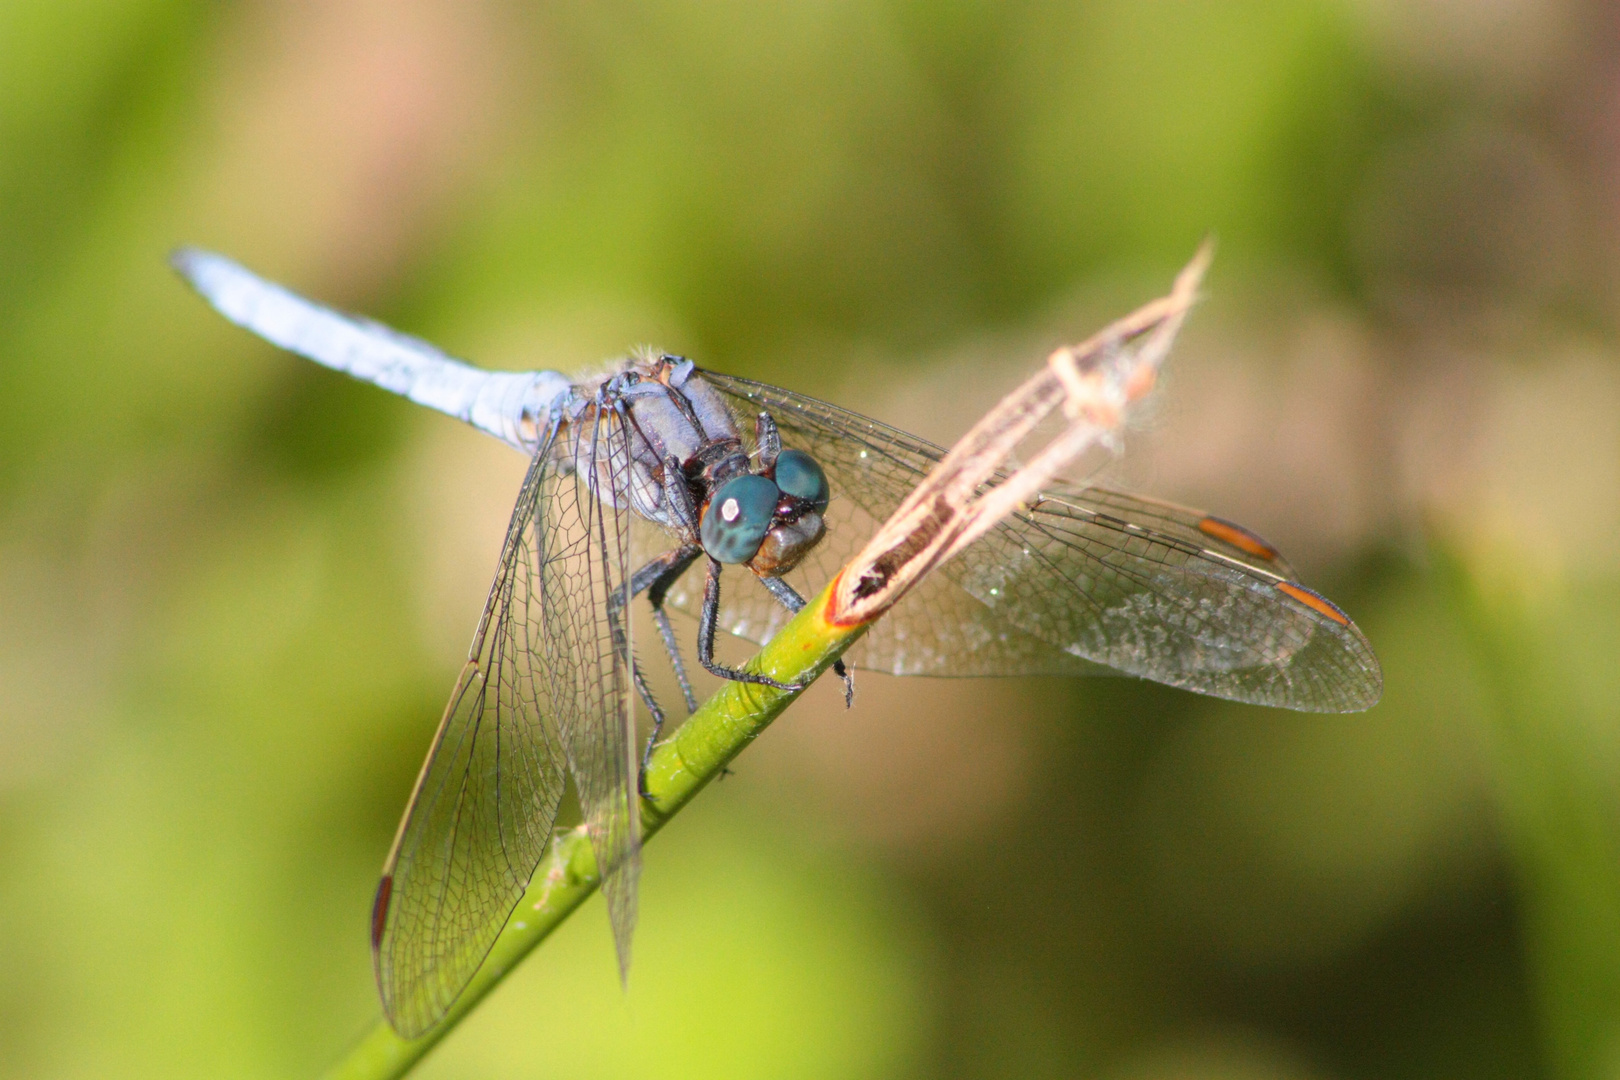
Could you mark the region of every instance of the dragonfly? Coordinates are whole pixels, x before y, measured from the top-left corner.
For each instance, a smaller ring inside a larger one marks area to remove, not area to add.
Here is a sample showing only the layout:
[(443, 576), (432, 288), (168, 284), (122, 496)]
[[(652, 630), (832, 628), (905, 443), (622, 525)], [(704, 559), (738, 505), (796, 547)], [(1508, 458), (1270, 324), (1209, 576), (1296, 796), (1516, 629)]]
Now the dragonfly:
[[(577, 380), (554, 371), (482, 371), (388, 326), (313, 303), (217, 254), (184, 248), (171, 261), (183, 277), (224, 317), (278, 346), (472, 424), (530, 458), (474, 639), (391, 846), (372, 908), (371, 947), (384, 1014), (402, 1037), (421, 1035), (444, 1016), (488, 953), (539, 865), (571, 777), (600, 872), (622, 976), (628, 973), (639, 874), (641, 773), (666, 720), (632, 644), (631, 602), (643, 595), (689, 714), (697, 705), (669, 610), (696, 614), (698, 663), (720, 679), (786, 685), (718, 662), (713, 651), (718, 630), (762, 645), (848, 561), (946, 452), (924, 439), (808, 395), (704, 368), (676, 355), (647, 351)], [(1278, 550), (1255, 533), (1222, 517), (1105, 487), (1077, 485), (1046, 490), (922, 581), (845, 655), (852, 667), (896, 675), (997, 676), (1124, 674), (1239, 702), (1318, 712), (1364, 711), (1382, 696), (1382, 671), (1366, 636), (1340, 608), (1300, 583)], [(650, 715), (652, 732), (638, 758), (637, 700)], [(725, 566), (749, 572), (740, 587), (720, 590)], [(847, 702), (854, 686), (841, 662)]]

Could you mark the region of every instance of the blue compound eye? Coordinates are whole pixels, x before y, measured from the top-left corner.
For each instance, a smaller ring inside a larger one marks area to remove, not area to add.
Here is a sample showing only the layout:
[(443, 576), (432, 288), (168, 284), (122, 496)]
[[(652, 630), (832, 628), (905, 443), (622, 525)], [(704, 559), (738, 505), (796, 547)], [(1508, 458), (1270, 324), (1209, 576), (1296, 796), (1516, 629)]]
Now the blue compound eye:
[(810, 455), (802, 451), (784, 448), (779, 454), (775, 468), (775, 484), (784, 493), (799, 498), (810, 504), (817, 514), (824, 512), (828, 506), (830, 495), (829, 485), (824, 471)]
[(742, 475), (723, 483), (712, 498), (700, 522), (700, 537), (703, 548), (708, 554), (722, 563), (735, 564), (745, 563), (755, 556), (771, 525), (780, 493), (777, 485), (762, 475)]

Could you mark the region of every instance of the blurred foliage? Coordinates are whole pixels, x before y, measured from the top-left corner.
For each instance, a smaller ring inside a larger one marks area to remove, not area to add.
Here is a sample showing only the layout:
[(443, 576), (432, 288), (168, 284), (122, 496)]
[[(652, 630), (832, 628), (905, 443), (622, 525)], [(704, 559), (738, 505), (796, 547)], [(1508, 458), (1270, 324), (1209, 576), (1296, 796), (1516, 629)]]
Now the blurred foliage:
[(1387, 700), (1368, 715), (1322, 718), (1244, 709), (1130, 681), (951, 683), (866, 678), (850, 716), (818, 687), (648, 854), (638, 968), (625, 996), (595, 907), (546, 947), (424, 1066), (427, 1075), (1330, 1077), (1599, 1077), (1620, 1070), (1620, 631), (1620, 385), (1616, 362), (1620, 23), (1597, 0), (1199, 2), (714, 4), (9, 0), (0, 11), (0, 1076), (307, 1075), (337, 1056), (376, 1012), (364, 931), (375, 874), (473, 623), (522, 463), (442, 420), (261, 346), (204, 309), (163, 265), (177, 243), (212, 245), (305, 292), (386, 319), (490, 366), (583, 369), (642, 340), (911, 423), (982, 404), (980, 373), (1018, 369), (1153, 293), (1208, 231), (1222, 242), (1210, 296), (1175, 359), (1163, 421), (1134, 440), (1166, 496), (1208, 504), (1271, 535), (1364, 626), (1386, 664)]

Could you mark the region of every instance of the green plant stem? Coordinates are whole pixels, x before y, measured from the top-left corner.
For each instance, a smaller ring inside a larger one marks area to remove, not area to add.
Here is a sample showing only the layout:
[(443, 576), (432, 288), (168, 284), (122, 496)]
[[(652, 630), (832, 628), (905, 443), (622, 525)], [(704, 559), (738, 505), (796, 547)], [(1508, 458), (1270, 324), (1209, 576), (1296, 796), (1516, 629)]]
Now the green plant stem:
[[(537, 946), (597, 889), (600, 879), (589, 842), (581, 826), (555, 836), (528, 889), (479, 971), (445, 1018), (434, 1029), (415, 1039), (401, 1039), (383, 1018), (326, 1075), (329, 1080), (379, 1080), (403, 1076), (444, 1037), (455, 1028), (528, 952)], [(648, 798), (641, 802), (643, 837), (648, 840), (793, 702), (799, 692), (729, 681), (655, 751), (647, 772)], [(787, 683), (806, 683), (823, 672), (864, 632), (866, 626), (835, 627), (823, 618), (831, 592), (831, 584), (775, 636), (746, 667)]]

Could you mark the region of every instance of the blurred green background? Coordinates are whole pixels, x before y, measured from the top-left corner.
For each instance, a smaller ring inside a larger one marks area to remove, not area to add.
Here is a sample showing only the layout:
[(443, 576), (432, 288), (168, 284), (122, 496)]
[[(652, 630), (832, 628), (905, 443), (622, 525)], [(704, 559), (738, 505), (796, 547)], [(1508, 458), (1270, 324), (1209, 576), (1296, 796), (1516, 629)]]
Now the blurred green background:
[(211, 245), (308, 294), (377, 316), (491, 367), (585, 369), (644, 340), (949, 439), (1045, 354), (1160, 292), (1206, 232), (1220, 239), (1216, 266), (1157, 403), (1108, 479), (1238, 519), (1275, 541), (1365, 628), (1386, 666), (1385, 702), (1368, 714), (1328, 718), (1237, 707), (1126, 680), (962, 682), (865, 677), (852, 713), (819, 685), (648, 851), (637, 969), (620, 993), (605, 919), (594, 901), (424, 1065), (425, 1076), (1299, 1078), (1620, 1077), (1620, 14), (1604, 0), (1307, 0), (743, 4), (5, 0), (0, 5), (0, 1077), (307, 1076), (337, 1057), (376, 1015), (365, 933), (374, 878), (476, 619), (524, 462), (489, 438), (266, 347), (209, 312), (163, 265), (177, 243)]

